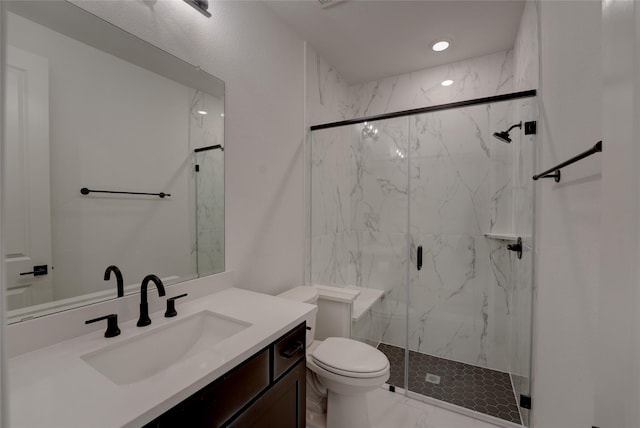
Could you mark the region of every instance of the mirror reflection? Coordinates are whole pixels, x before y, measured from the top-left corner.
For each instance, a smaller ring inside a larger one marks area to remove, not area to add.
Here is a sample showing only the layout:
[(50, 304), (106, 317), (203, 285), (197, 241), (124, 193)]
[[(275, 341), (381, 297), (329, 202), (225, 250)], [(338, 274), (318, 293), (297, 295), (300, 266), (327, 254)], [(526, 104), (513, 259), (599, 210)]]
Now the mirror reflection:
[(5, 191), (5, 261), (7, 272), (9, 322), (13, 322), (116, 297), (116, 274), (105, 274), (112, 264), (122, 273), (123, 293), (138, 291), (143, 276), (154, 273), (167, 285), (224, 270), (224, 83), (219, 80), (65, 1), (27, 2), (7, 2), (5, 139), (4, 143)]

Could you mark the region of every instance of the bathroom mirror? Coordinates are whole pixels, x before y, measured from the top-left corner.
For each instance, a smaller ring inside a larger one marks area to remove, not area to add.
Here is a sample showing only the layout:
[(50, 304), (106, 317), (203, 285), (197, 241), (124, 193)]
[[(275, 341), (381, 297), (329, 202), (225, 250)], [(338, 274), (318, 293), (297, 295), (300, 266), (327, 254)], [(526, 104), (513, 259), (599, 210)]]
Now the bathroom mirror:
[(155, 273), (166, 285), (224, 271), (224, 82), (66, 1), (6, 1), (5, 75), (4, 202), (4, 242), (9, 322), (15, 322), (116, 297), (116, 276), (104, 279), (106, 267), (116, 265), (122, 273), (125, 294), (137, 291), (144, 276)]

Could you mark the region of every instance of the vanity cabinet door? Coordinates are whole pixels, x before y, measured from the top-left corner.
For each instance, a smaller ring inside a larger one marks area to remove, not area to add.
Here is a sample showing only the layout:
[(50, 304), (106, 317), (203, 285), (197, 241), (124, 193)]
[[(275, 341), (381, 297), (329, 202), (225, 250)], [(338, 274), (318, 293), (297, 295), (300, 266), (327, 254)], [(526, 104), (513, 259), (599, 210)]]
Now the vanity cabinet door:
[(294, 368), (277, 382), (246, 410), (227, 426), (231, 428), (305, 428), (306, 392), (306, 367), (305, 362), (303, 358)]
[(212, 385), (201, 390), (194, 399), (200, 402), (198, 427), (218, 427), (225, 426), (226, 422), (263, 391), (269, 387), (270, 360), (268, 348), (260, 353), (227, 374)]
[(270, 359), (269, 349), (267, 348), (224, 375), (219, 379), (193, 395), (145, 426), (144, 428), (176, 428), (180, 427), (197, 428), (215, 428), (225, 426), (228, 420), (232, 417), (262, 392), (269, 387)]

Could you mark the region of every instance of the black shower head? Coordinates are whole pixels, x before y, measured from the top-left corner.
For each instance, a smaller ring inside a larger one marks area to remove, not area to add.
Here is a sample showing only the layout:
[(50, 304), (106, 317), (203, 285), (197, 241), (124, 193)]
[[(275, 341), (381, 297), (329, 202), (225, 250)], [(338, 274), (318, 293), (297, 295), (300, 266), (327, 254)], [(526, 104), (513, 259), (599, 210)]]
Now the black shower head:
[(511, 139), (508, 132), (506, 131), (502, 131), (504, 132), (497, 132), (493, 134), (494, 137), (499, 140), (506, 143), (511, 143), (512, 140)]
[(509, 135), (510, 131), (514, 128), (522, 128), (522, 122), (518, 122), (520, 123), (511, 126), (508, 130), (500, 132), (497, 132), (493, 134), (494, 137), (499, 140), (506, 143), (511, 143), (511, 139)]

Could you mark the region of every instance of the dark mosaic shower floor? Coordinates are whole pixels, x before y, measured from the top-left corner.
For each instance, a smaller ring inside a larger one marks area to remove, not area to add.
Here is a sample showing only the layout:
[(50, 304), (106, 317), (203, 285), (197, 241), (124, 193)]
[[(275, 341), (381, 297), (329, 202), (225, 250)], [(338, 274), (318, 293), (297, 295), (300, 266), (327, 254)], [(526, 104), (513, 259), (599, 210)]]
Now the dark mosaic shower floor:
[[(433, 398), (502, 419), (514, 423), (521, 424), (520, 415), (512, 387), (509, 374), (416, 352), (409, 351), (409, 391)], [(390, 361), (391, 369), (389, 384), (404, 389), (405, 349), (396, 346), (380, 343), (377, 348), (384, 353)], [(425, 380), (427, 374), (440, 376), (439, 384), (434, 384)]]

